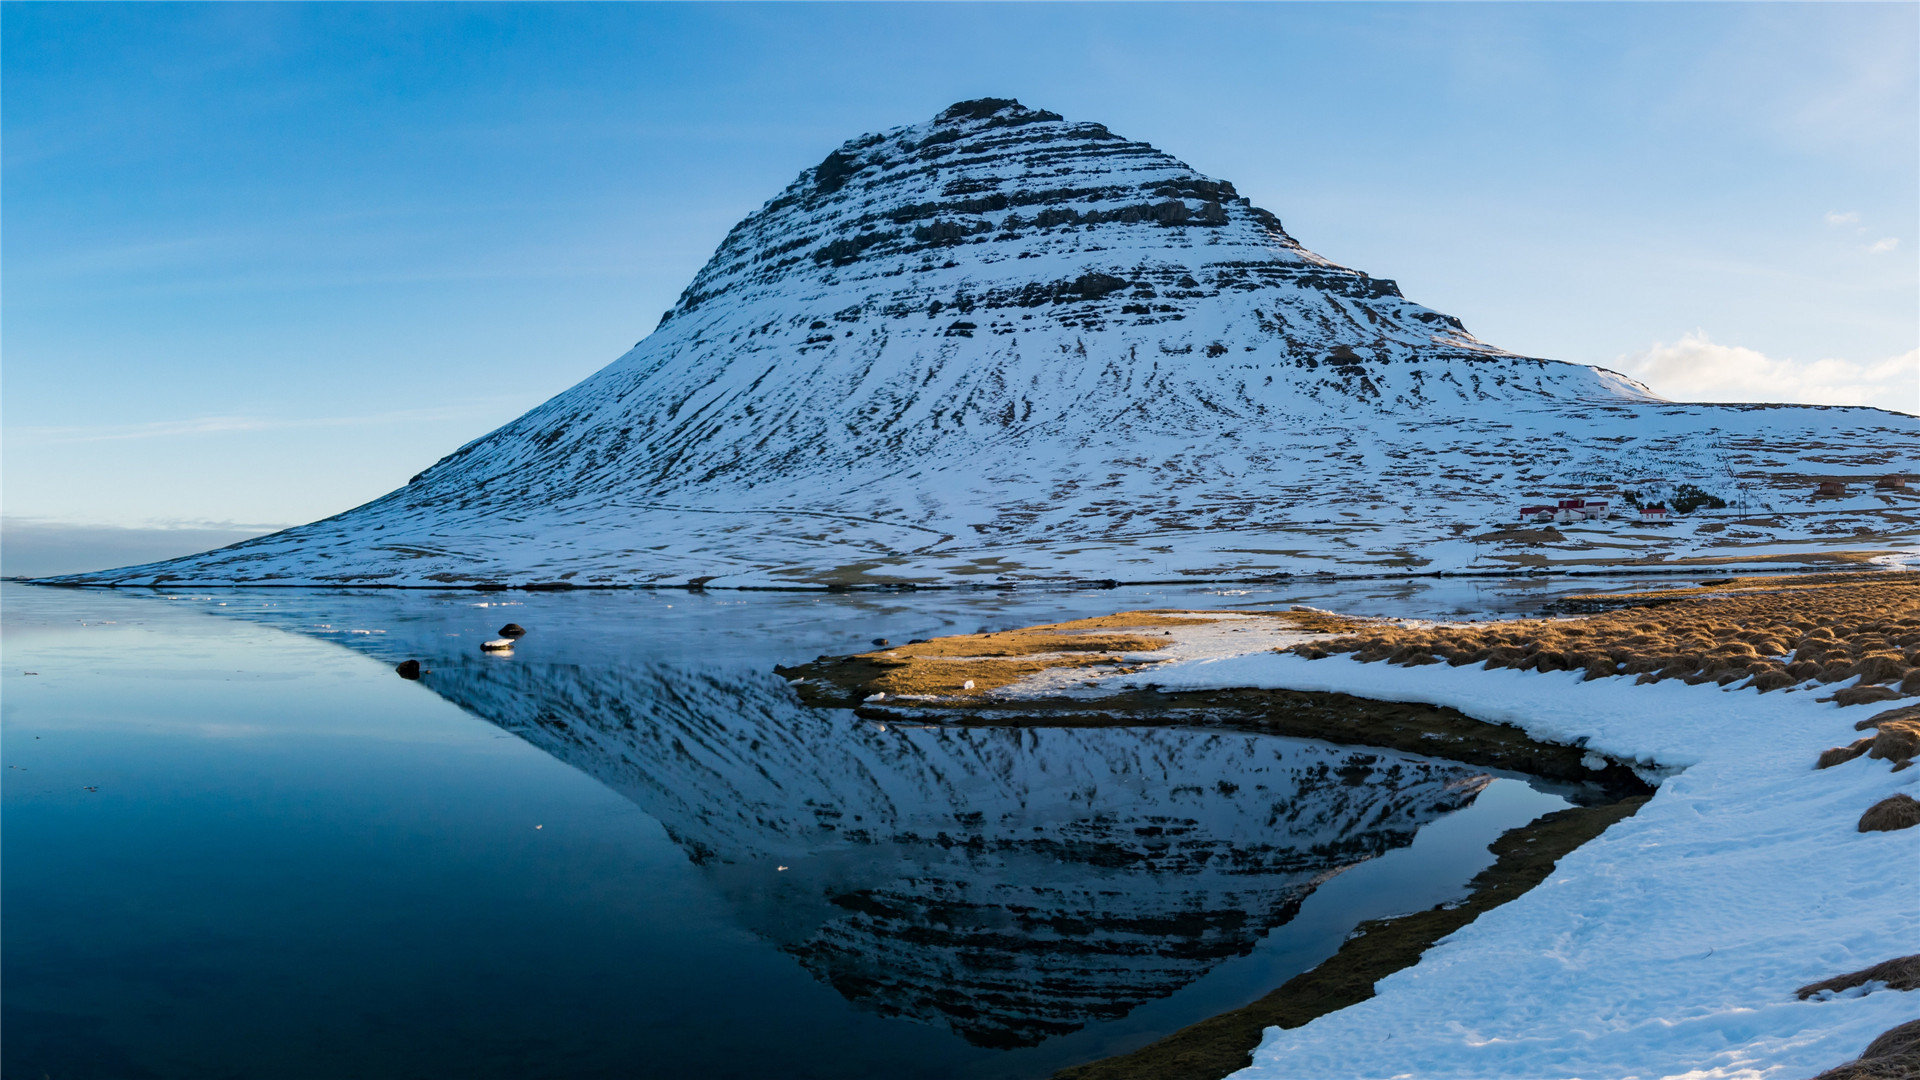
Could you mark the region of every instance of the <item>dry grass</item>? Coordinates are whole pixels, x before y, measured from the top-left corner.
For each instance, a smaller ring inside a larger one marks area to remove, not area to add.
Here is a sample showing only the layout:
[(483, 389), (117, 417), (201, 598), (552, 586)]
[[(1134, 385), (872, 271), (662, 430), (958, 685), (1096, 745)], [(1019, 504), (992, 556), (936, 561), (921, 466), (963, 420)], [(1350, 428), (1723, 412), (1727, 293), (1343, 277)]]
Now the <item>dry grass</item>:
[(1641, 604), (1663, 600), (1741, 592), (1795, 590), (1874, 583), (1920, 583), (1920, 572), (1902, 571), (1846, 571), (1841, 572), (1759, 575), (1736, 577), (1686, 587), (1646, 590), (1629, 593), (1572, 595), (1564, 599), (1569, 602), (1590, 601), (1626, 601)]
[(1825, 991), (1839, 992), (1876, 981), (1885, 983), (1890, 989), (1899, 990), (1920, 989), (1920, 954), (1894, 958), (1854, 972), (1806, 985), (1795, 991), (1797, 999), (1803, 1000)]
[(1869, 808), (1862, 816), (1857, 827), (1858, 832), (1883, 831), (1894, 831), (1920, 825), (1920, 802), (1904, 794), (1895, 794)]
[(1529, 619), (1419, 627), (1334, 617), (1344, 637), (1292, 647), (1308, 657), (1351, 652), (1356, 659), (1413, 665), (1443, 662), (1548, 671), (1583, 671), (1589, 679), (1631, 674), (1641, 683), (1677, 678), (1689, 683), (1748, 684), (1763, 692), (1804, 683), (1836, 683), (1858, 677), (1861, 682), (1834, 695), (1844, 705), (1920, 694), (1920, 573), (1871, 572), (1860, 574), (1824, 574), (1795, 579), (1742, 578), (1695, 589), (1663, 590), (1605, 600), (1649, 605), (1565, 619)]
[(1034, 674), (1054, 668), (1106, 666), (1121, 671), (1132, 671), (1122, 654), (1148, 652), (1166, 647), (1168, 628), (1206, 624), (1215, 620), (1179, 612), (1138, 611), (992, 633), (952, 636), (871, 652), (850, 659), (861, 667), (859, 683), (874, 691), (890, 695), (977, 695), (1012, 684)]
[(1855, 730), (1875, 729), (1875, 734), (1861, 739), (1846, 747), (1834, 747), (1823, 752), (1817, 760), (1816, 767), (1822, 769), (1846, 762), (1865, 754), (1873, 758), (1893, 761), (1895, 772), (1910, 767), (1913, 758), (1920, 755), (1920, 706), (1906, 706), (1879, 713), (1855, 724)]

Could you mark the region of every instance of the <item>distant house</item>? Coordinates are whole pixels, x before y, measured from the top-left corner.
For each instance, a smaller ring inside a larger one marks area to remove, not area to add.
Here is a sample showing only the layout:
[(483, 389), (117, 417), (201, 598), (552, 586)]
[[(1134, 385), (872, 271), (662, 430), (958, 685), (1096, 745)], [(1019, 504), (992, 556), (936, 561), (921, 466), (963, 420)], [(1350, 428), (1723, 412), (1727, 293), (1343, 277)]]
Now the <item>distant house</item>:
[(1902, 474), (1890, 474), (1880, 478), (1874, 486), (1878, 489), (1902, 491), (1907, 490), (1907, 484), (1906, 477)]
[(1669, 520), (1668, 508), (1663, 504), (1650, 504), (1641, 506), (1639, 510), (1640, 519), (1644, 522), (1665, 522)]
[(1605, 519), (1613, 515), (1608, 502), (1576, 498), (1560, 499), (1555, 505), (1541, 505), (1523, 506), (1519, 508), (1519, 519), (1524, 522), (1570, 522)]
[(1827, 479), (1820, 482), (1814, 497), (1845, 497), (1848, 493), (1846, 482), (1838, 479)]

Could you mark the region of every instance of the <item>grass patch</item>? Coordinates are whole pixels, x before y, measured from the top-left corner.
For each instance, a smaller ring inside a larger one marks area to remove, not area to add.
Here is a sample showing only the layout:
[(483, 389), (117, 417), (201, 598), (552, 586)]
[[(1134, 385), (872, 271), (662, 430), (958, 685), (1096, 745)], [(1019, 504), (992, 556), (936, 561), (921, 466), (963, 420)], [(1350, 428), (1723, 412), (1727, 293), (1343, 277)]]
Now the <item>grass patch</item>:
[(1190, 616), (1180, 612), (1137, 611), (991, 633), (949, 636), (842, 658), (823, 657), (811, 665), (776, 669), (781, 676), (823, 679), (841, 694), (857, 700), (874, 694), (922, 696), (971, 696), (1008, 686), (1034, 674), (1054, 668), (1103, 666), (1130, 671), (1125, 654), (1150, 652), (1165, 648), (1169, 628), (1208, 624), (1216, 618)]
[(1920, 694), (1920, 572), (1870, 572), (1856, 575), (1823, 574), (1797, 578), (1744, 578), (1695, 588), (1587, 598), (1590, 602), (1633, 606), (1579, 617), (1420, 626), (1395, 625), (1376, 620), (1348, 619), (1340, 637), (1291, 647), (1311, 659), (1344, 652), (1363, 662), (1481, 664), (1489, 668), (1584, 672), (1588, 679), (1632, 674), (1639, 684), (1677, 678), (1689, 683), (1747, 684), (1762, 692), (1807, 683), (1859, 682), (1834, 695), (1844, 705)]

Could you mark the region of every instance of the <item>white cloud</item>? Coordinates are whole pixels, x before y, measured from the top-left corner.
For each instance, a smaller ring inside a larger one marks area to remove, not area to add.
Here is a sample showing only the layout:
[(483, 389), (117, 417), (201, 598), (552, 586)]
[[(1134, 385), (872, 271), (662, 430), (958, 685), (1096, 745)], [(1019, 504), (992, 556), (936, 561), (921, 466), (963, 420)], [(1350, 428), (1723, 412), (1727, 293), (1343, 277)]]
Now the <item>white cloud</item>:
[(1749, 348), (1713, 343), (1705, 332), (1697, 329), (1671, 344), (1661, 343), (1618, 359), (1619, 370), (1675, 401), (1752, 401), (1842, 405), (1867, 405), (1920, 414), (1920, 348), (1880, 361), (1861, 363), (1835, 358), (1812, 360), (1774, 359)]
[(1886, 253), (1896, 249), (1899, 243), (1898, 238), (1889, 237), (1878, 240), (1867, 247), (1867, 251), (1872, 254)]
[(1856, 212), (1842, 212), (1830, 211), (1825, 214), (1825, 221), (1830, 225), (1854, 224), (1859, 222), (1861, 216)]

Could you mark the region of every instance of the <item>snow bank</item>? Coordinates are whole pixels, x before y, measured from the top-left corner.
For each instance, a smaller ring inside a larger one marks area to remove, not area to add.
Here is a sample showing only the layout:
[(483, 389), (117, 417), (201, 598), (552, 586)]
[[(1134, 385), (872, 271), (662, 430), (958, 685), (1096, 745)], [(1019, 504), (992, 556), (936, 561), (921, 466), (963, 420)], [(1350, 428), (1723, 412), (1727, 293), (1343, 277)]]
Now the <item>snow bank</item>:
[(1641, 812), (1565, 858), (1544, 884), (1439, 943), (1415, 966), (1380, 981), (1376, 997), (1292, 1030), (1271, 1029), (1241, 1080), (1310, 1077), (1806, 1077), (1850, 1059), (1881, 1031), (1913, 1018), (1920, 1001), (1892, 990), (1802, 1003), (1792, 992), (1802, 985), (1920, 949), (1920, 830), (1859, 834), (1855, 822), (1870, 805), (1898, 791), (1920, 795), (1920, 769), (1893, 774), (1888, 763), (1863, 758), (1820, 772), (1813, 765), (1820, 750), (1858, 738), (1852, 723), (1881, 708), (1824, 705), (1808, 690), (1765, 694), (1667, 682), (1635, 686), (1628, 677), (1581, 682), (1579, 674), (1387, 665), (1266, 653), (1156, 666), (1151, 679), (1167, 689), (1255, 687), (1337, 691), (1373, 698), (1451, 706), (1479, 719), (1511, 723), (1546, 741), (1578, 741), (1611, 757), (1676, 768)]

